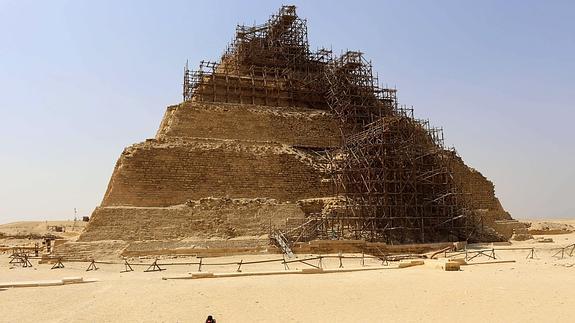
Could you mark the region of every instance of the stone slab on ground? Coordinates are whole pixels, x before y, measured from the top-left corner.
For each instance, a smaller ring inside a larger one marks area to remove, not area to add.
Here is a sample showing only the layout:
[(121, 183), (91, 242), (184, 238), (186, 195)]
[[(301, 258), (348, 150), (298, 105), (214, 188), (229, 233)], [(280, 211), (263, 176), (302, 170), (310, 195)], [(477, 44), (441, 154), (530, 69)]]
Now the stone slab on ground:
[(73, 284), (85, 283), (96, 282), (96, 279), (83, 279), (83, 277), (68, 277), (61, 279), (47, 280), (27, 281), (5, 282), (0, 282), (0, 288), (9, 288), (32, 287), (40, 287), (59, 286)]

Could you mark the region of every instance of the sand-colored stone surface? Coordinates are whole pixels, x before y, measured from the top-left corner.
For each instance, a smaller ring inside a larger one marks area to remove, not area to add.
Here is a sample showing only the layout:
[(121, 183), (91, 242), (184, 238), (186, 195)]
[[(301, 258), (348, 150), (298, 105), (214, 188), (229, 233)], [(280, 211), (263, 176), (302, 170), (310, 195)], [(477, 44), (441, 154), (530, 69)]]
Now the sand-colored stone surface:
[[(399, 104), (396, 89), (381, 88), (368, 59), (360, 51), (347, 51), (338, 55), (327, 49), (313, 50), (308, 41), (306, 20), (297, 15), (295, 6), (284, 6), (265, 23), (257, 27), (237, 26), (235, 38), (218, 61), (201, 61), (199, 70), (184, 69), (183, 102), (167, 108), (155, 137), (125, 148), (116, 164), (100, 207), (93, 212), (91, 222), (79, 241), (158, 239), (192, 238), (211, 234), (211, 225), (194, 226), (192, 212), (176, 212), (179, 219), (168, 231), (162, 221), (175, 215), (172, 207), (203, 198), (272, 199), (282, 203), (297, 203), (303, 200), (332, 197), (343, 198), (341, 208), (305, 216), (327, 222), (324, 232), (317, 232), (315, 224), (309, 223), (302, 227), (311, 233), (301, 237), (310, 241), (316, 233), (326, 235), (329, 229), (341, 239), (360, 239), (398, 243), (439, 242), (468, 239), (472, 241), (504, 241), (512, 236), (515, 223), (495, 223), (512, 220), (495, 195), (495, 185), (478, 171), (468, 166), (454, 150), (445, 149), (441, 129), (415, 118)], [(242, 226), (249, 223), (261, 228), (255, 235), (263, 235), (275, 230), (288, 231), (289, 227), (266, 226), (246, 220), (230, 229), (245, 231)], [(278, 212), (276, 216), (289, 223), (290, 215)], [(112, 226), (116, 234), (106, 234)], [(140, 225), (134, 230), (134, 222)]]
[(531, 234), (541, 235), (548, 234), (563, 234), (570, 233), (575, 231), (575, 221), (571, 220), (548, 221), (544, 220), (532, 220), (528, 222), (532, 223), (531, 224), (527, 231)]
[[(40, 248), (44, 248), (42, 242), (44, 238), (48, 238), (63, 239), (71, 241), (75, 241), (84, 230), (88, 222), (78, 221), (21, 221), (3, 224), (0, 224), (0, 251), (7, 250), (13, 247), (24, 247), (33, 248), (36, 243)], [(63, 231), (61, 232), (56, 231), (54, 227), (61, 227)]]
[[(51, 265), (38, 265), (34, 259), (34, 268), (9, 268), (7, 254), (0, 255), (0, 281), (53, 280), (68, 276), (80, 276), (86, 279), (98, 279), (96, 283), (45, 287), (36, 287), (0, 290), (2, 321), (35, 322), (40, 320), (48, 322), (201, 322), (210, 313), (221, 322), (246, 322), (261, 321), (284, 322), (348, 322), (358, 320), (369, 322), (400, 322), (443, 321), (468, 322), (570, 322), (575, 315), (575, 274), (575, 256), (562, 259), (553, 258), (556, 248), (575, 243), (575, 233), (552, 236), (554, 243), (539, 243), (535, 240), (516, 242), (510, 245), (484, 245), (479, 247), (495, 247), (498, 260), (515, 260), (515, 263), (461, 266), (461, 270), (453, 272), (441, 270), (433, 266), (418, 266), (400, 269), (305, 275), (282, 275), (233, 277), (210, 279), (162, 280), (163, 276), (182, 275), (197, 271), (197, 266), (168, 266), (166, 271), (144, 273), (145, 265), (134, 266), (135, 272), (121, 273), (122, 265), (99, 265), (100, 270), (86, 272), (87, 263), (65, 263), (65, 269), (50, 270)], [(243, 255), (239, 256), (205, 259), (204, 263), (275, 258), (277, 255)], [(283, 265), (275, 263), (241, 267), (245, 271), (283, 270)], [(526, 259), (528, 250), (506, 251), (501, 249), (514, 247), (536, 247), (535, 259)], [(236, 266), (203, 267), (205, 272), (235, 272)], [(351, 259), (344, 262), (345, 268), (360, 267), (359, 259)], [(324, 261), (325, 268), (337, 268), (337, 260)], [(166, 262), (194, 261), (194, 258), (162, 259)], [(380, 261), (365, 261), (368, 267), (380, 266)], [(471, 262), (491, 261), (484, 256)], [(151, 259), (142, 259), (134, 262), (151, 263)], [(308, 267), (292, 265), (291, 269)]]
[[(0, 224), (0, 235), (7, 237), (23, 237), (31, 235), (34, 237), (46, 235), (53, 235), (68, 239), (77, 237), (82, 232), (86, 226), (88, 222), (78, 221), (21, 221), (19, 222), (15, 222), (3, 224)], [(63, 227), (64, 232), (55, 232), (52, 228), (56, 226)]]

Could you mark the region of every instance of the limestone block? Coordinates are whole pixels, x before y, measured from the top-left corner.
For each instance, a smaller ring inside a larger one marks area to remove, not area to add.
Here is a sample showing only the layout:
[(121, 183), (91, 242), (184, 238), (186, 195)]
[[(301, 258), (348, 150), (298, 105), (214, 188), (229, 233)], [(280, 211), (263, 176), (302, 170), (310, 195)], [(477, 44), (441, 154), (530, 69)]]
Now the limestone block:
[(41, 281), (37, 283), (38, 287), (56, 286), (63, 285), (65, 285), (64, 284), (63, 280), (48, 280), (46, 281)]
[(64, 284), (79, 283), (83, 282), (83, 277), (63, 277), (62, 280)]
[(303, 268), (301, 271), (302, 274), (316, 274), (323, 273), (323, 269), (319, 268)]
[(214, 273), (210, 272), (195, 272), (190, 274), (192, 279), (209, 278), (215, 278)]
[(459, 271), (460, 269), (460, 263), (453, 261), (448, 261), (447, 263), (446, 261), (443, 267), (445, 271)]
[(423, 259), (403, 259), (405, 260), (401, 260), (398, 265), (398, 268), (405, 268), (415, 266), (422, 265), (425, 263)]

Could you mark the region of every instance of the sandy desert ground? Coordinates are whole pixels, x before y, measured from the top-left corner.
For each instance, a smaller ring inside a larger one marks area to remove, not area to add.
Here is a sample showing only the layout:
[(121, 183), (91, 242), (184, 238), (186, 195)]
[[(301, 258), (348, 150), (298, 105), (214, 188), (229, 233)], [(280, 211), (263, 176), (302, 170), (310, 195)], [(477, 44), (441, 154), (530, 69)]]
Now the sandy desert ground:
[[(558, 248), (575, 242), (575, 234), (550, 235), (554, 243), (541, 243), (531, 240), (495, 247), (498, 260), (516, 260), (516, 263), (507, 263), (463, 266), (459, 272), (448, 272), (426, 266), (399, 269), (307, 275), (258, 276), (185, 280), (162, 280), (162, 277), (183, 274), (197, 270), (197, 266), (169, 266), (166, 271), (144, 273), (145, 266), (134, 266), (135, 272), (120, 273), (124, 266), (118, 264), (100, 265), (98, 271), (86, 271), (87, 263), (65, 263), (65, 268), (51, 270), (48, 264), (39, 265), (33, 260), (34, 268), (11, 267), (7, 253), (0, 255), (0, 282), (57, 279), (69, 276), (80, 276), (99, 280), (92, 283), (47, 287), (10, 288), (0, 289), (0, 322), (202, 322), (209, 313), (221, 322), (349, 322), (353, 321), (374, 322), (569, 322), (575, 321), (575, 253), (562, 259), (552, 257)], [(204, 260), (221, 262), (230, 261), (277, 258), (277, 255), (227, 257)], [(283, 265), (276, 263), (243, 267), (244, 271), (283, 270)], [(535, 259), (526, 259), (529, 250), (505, 251), (509, 247), (535, 247)], [(220, 266), (207, 269), (216, 272), (235, 271), (235, 266)], [(354, 258), (344, 261), (345, 268), (360, 267), (360, 262)], [(327, 268), (337, 268), (337, 259), (324, 263)], [(366, 262), (367, 267), (380, 265), (376, 260)], [(484, 257), (474, 259), (471, 263), (489, 261)], [(144, 263), (149, 263), (150, 259), (140, 259)], [(170, 261), (190, 261), (184, 258)]]
[[(87, 222), (79, 221), (22, 221), (20, 222), (15, 222), (0, 225), (0, 238), (4, 236), (29, 236), (31, 235), (36, 237), (48, 234), (57, 236), (61, 238), (70, 239), (77, 237), (82, 230), (86, 227)], [(58, 226), (63, 228), (63, 232), (57, 232), (49, 228)]]

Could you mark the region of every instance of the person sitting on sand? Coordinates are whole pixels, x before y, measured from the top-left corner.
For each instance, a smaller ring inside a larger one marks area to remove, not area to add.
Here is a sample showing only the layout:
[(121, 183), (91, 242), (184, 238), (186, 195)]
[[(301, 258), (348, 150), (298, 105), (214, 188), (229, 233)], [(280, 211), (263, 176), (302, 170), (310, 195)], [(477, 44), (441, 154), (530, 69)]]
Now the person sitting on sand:
[(213, 315), (208, 315), (208, 316), (205, 322), (208, 323), (216, 323), (216, 320), (211, 316)]

